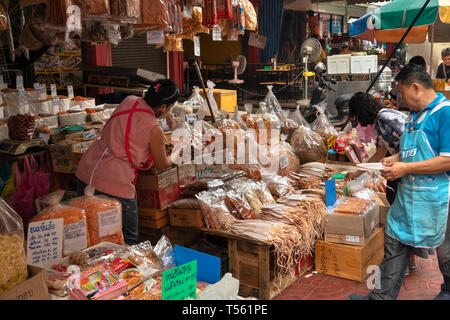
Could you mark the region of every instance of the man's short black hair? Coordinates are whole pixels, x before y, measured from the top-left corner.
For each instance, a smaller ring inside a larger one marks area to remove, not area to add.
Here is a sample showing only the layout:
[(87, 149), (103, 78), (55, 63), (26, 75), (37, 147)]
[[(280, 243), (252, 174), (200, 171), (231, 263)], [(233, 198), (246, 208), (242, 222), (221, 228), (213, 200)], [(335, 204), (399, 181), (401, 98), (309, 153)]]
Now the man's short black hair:
[(418, 65), (425, 67), (426, 67), (426, 63), (425, 59), (421, 56), (416, 56), (412, 57), (409, 61), (409, 64), (413, 64)]
[(395, 78), (396, 81), (400, 82), (404, 85), (411, 86), (413, 82), (417, 82), (421, 84), (425, 89), (433, 89), (433, 83), (431, 78), (424, 67), (419, 65), (412, 64), (410, 63), (403, 68), (397, 75)]
[(441, 57), (444, 57), (450, 55), (450, 47), (448, 47), (444, 49), (441, 51)]

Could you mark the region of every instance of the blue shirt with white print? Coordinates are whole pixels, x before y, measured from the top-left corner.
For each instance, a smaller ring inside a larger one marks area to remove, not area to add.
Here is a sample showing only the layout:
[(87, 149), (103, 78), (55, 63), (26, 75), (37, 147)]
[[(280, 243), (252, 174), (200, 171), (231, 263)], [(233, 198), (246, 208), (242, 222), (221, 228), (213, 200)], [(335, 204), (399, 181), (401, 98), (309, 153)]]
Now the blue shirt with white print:
[[(431, 113), (428, 119), (426, 126), (423, 130), (435, 155), (438, 156), (450, 156), (450, 101), (444, 98), (443, 93), (437, 93), (438, 96), (424, 109), (423, 109), (421, 114), (429, 109)], [(405, 130), (409, 130), (413, 122), (415, 122), (419, 113), (412, 111), (410, 111), (405, 124)]]

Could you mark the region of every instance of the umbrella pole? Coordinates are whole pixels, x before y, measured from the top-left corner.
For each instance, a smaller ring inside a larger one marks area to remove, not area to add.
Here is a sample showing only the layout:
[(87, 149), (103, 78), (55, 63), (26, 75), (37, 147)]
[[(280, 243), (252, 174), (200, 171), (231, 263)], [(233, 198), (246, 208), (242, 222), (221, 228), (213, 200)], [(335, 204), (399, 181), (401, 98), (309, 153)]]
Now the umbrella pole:
[(396, 46), (382, 67), (378, 72), (374, 79), (373, 79), (366, 92), (367, 93), (371, 90), (374, 84), (390, 61), (393, 55), (398, 49), (420, 16), (425, 9), (428, 4), (429, 4), (430, 0), (426, 0), (425, 4), (423, 6), (415, 18), (402, 37), (400, 41), (401, 42), (398, 42)]
[(431, 42), (430, 55), (429, 72), (430, 78), (432, 75), (432, 63), (433, 59), (434, 41), (434, 32), (435, 30), (434, 23), (431, 27)]

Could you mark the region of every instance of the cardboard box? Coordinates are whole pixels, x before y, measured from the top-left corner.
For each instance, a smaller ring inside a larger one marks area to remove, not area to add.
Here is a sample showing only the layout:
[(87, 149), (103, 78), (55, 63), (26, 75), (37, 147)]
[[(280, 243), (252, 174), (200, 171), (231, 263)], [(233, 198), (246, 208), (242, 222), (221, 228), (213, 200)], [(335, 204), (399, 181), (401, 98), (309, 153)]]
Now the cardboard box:
[(160, 190), (174, 184), (178, 184), (178, 177), (177, 168), (175, 167), (170, 169), (163, 171), (155, 175), (149, 173), (144, 171), (141, 171), (138, 177), (136, 185), (136, 189), (147, 190)]
[(186, 178), (179, 180), (179, 184), (180, 192), (183, 192), (188, 184), (189, 184), (196, 180), (197, 179), (194, 175), (194, 177), (188, 178)]
[(49, 145), (49, 149), (52, 160), (53, 170), (54, 172), (69, 173), (75, 173), (77, 168), (77, 162), (73, 155), (73, 152), (85, 152), (95, 141), (95, 139), (84, 139), (80, 138), (76, 140), (66, 139), (62, 140), (55, 144)]
[(178, 183), (177, 183), (160, 190), (137, 189), (137, 197), (138, 207), (143, 208), (161, 209), (165, 209), (169, 207), (172, 203), (180, 198), (180, 193)]
[(140, 208), (139, 206), (138, 210), (138, 214), (140, 218), (144, 218), (144, 217), (148, 218), (152, 220), (158, 220), (168, 215), (168, 209), (162, 209), (144, 208)]
[(374, 205), (366, 214), (360, 216), (336, 214), (326, 214), (327, 220), (325, 230), (325, 241), (337, 243), (341, 243), (353, 245), (365, 245), (369, 239), (368, 239), (379, 226), (379, 205), (377, 201), (373, 201)]
[(377, 193), (380, 199), (382, 200), (383, 204), (382, 206), (380, 203), (379, 210), (379, 223), (383, 225), (384, 226), (386, 226), (387, 222), (387, 215), (391, 205), (390, 204), (387, 199), (385, 193)]
[(145, 217), (139, 216), (139, 226), (147, 228), (156, 229), (160, 229), (168, 224), (169, 224), (169, 216), (165, 215), (156, 220), (152, 219), (149, 216)]
[(317, 272), (329, 275), (357, 281), (364, 282), (371, 273), (367, 273), (368, 267), (374, 265), (379, 266), (383, 260), (384, 252), (384, 227), (377, 230), (370, 238), (365, 246), (358, 246), (332, 243), (321, 240), (316, 241), (315, 258), (315, 267)]
[(196, 177), (196, 168), (195, 164), (182, 164), (178, 166), (177, 165), (178, 173), (178, 181), (188, 178)]
[(169, 213), (170, 223), (172, 226), (193, 227), (200, 227), (204, 226), (204, 220), (202, 212), (200, 209), (175, 209), (169, 208)]
[(29, 278), (24, 282), (9, 290), (1, 295), (0, 296), (0, 300), (48, 300), (50, 299), (48, 291), (48, 287), (45, 280), (44, 273), (43, 269), (33, 266), (28, 265), (28, 272)]
[[(219, 109), (229, 112), (234, 112), (237, 105), (237, 90), (217, 89), (215, 88), (213, 91), (213, 95)], [(205, 97), (203, 91), (199, 93), (204, 97)], [(206, 92), (208, 92), (209, 88), (206, 88)]]

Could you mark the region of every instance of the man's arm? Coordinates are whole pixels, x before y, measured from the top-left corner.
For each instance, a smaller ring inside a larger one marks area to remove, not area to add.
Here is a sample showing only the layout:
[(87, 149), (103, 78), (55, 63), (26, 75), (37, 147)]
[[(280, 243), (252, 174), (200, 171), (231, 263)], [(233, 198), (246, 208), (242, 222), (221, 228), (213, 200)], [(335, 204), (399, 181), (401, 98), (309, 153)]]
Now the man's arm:
[(407, 163), (405, 162), (395, 162), (389, 167), (381, 171), (384, 177), (389, 180), (395, 180), (400, 178), (405, 175), (410, 174), (436, 174), (445, 172), (450, 171), (450, 157), (444, 156), (438, 156), (427, 160), (416, 162)]

